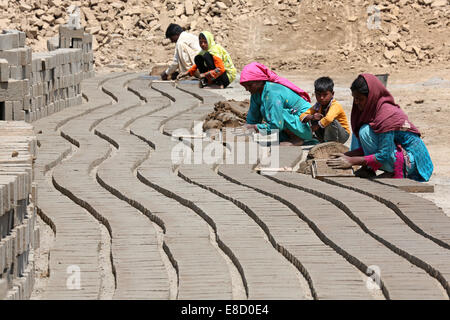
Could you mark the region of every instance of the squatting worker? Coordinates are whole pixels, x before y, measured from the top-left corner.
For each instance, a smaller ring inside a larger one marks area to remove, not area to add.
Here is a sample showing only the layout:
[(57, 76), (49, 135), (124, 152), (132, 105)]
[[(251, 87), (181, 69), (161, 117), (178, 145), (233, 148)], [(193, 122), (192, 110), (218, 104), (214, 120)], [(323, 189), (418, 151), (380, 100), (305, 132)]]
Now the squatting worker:
[(334, 154), (335, 159), (326, 161), (331, 166), (337, 168), (349, 168), (354, 165), (364, 166), (354, 174), (363, 177), (375, 176), (375, 172), (379, 169), (385, 171), (381, 176), (397, 178), (408, 178), (418, 181), (429, 181), (433, 171), (433, 165), (427, 149), (420, 136), (419, 130), (409, 121), (408, 117), (404, 112), (395, 102), (393, 97), (376, 76), (369, 74), (360, 74), (351, 85), (353, 100), (351, 119), (352, 130), (356, 138), (357, 148), (344, 154)]
[(194, 76), (198, 72), (200, 73), (198, 77), (200, 78), (200, 87), (210, 86), (212, 88), (226, 88), (236, 77), (237, 71), (229, 54), (221, 45), (215, 43), (213, 35), (207, 31), (203, 31), (199, 36), (199, 44), (202, 50), (195, 58), (195, 65), (185, 73), (180, 73), (179, 78), (189, 75)]
[(309, 124), (301, 122), (299, 116), (311, 107), (310, 103), (311, 99), (307, 93), (286, 79), (279, 76), (268, 68), (260, 63), (254, 62), (242, 68), (240, 82), (251, 95), (250, 107), (247, 117), (245, 127), (271, 134), (272, 129), (279, 129), (279, 135), (280, 145), (301, 145), (305, 142), (317, 143), (317, 140), (313, 139), (311, 130)]
[(342, 106), (334, 97), (334, 83), (332, 79), (328, 77), (320, 77), (314, 82), (315, 94), (317, 101), (315, 105), (305, 112), (300, 115), (300, 120), (303, 122), (310, 122), (311, 128), (314, 133), (313, 135), (321, 142), (334, 142), (345, 143), (348, 139), (350, 135), (350, 130), (345, 112)]
[(198, 38), (194, 35), (184, 31), (182, 27), (176, 24), (170, 24), (166, 31), (166, 38), (170, 39), (172, 43), (176, 43), (175, 51), (173, 61), (169, 68), (161, 74), (161, 79), (166, 81), (170, 75), (172, 81), (176, 79), (179, 73), (183, 73), (190, 69), (195, 63), (194, 60), (196, 55), (201, 49), (199, 45)]

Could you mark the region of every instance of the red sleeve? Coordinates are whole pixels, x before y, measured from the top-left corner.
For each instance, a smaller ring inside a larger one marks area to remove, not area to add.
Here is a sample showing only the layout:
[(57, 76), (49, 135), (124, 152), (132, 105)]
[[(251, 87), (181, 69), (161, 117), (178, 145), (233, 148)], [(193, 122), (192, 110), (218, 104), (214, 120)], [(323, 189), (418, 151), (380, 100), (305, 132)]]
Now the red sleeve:
[(197, 69), (197, 67), (195, 63), (188, 71), (189, 75), (192, 76), (193, 76), (195, 72)]

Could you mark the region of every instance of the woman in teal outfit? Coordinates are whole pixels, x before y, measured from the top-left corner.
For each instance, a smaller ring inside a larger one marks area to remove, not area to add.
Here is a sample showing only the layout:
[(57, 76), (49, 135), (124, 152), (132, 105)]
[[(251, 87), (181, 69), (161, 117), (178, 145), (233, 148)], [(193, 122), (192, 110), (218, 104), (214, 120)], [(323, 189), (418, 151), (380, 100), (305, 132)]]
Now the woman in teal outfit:
[(351, 88), (354, 99), (351, 118), (352, 128), (355, 137), (352, 150), (344, 154), (335, 154), (333, 159), (327, 161), (328, 165), (335, 168), (349, 168), (355, 165), (363, 166), (354, 174), (361, 177), (375, 177), (377, 169), (385, 172), (380, 177), (409, 178), (418, 181), (429, 181), (434, 168), (431, 158), (418, 130), (409, 120), (407, 116), (397, 104), (391, 94), (375, 76), (370, 74), (361, 74), (352, 84)]
[(299, 118), (300, 114), (307, 110), (311, 107), (308, 94), (287, 80), (278, 76), (264, 65), (254, 62), (244, 67), (241, 73), (241, 77), (240, 82), (251, 94), (250, 108), (246, 120), (247, 122), (246, 127), (251, 128), (266, 134), (271, 134), (273, 129), (279, 130), (279, 139), (282, 145), (301, 145), (306, 141), (315, 143), (309, 125), (301, 122)]

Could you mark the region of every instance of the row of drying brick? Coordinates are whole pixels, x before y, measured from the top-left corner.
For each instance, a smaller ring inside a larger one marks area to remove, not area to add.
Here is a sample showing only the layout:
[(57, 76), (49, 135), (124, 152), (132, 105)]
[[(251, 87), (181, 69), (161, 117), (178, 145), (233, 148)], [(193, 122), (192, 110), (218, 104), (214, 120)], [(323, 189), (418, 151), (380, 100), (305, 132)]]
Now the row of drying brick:
[[(205, 192), (199, 188), (184, 181), (171, 172), (170, 148), (167, 148), (169, 137), (152, 135), (163, 124), (162, 131), (168, 135), (183, 126), (187, 129), (196, 121), (200, 121), (213, 107), (214, 103), (222, 98), (213, 94), (200, 100), (209, 105), (201, 105), (192, 109), (188, 107), (191, 100), (195, 106), (195, 100), (169, 85), (156, 84), (152, 86), (175, 100), (172, 109), (164, 110), (164, 114), (168, 115), (167, 119), (162, 118), (162, 113), (141, 119), (132, 126), (133, 132), (143, 137), (150, 143), (155, 145), (156, 154), (151, 156), (148, 162), (144, 163), (139, 167), (138, 172), (141, 181), (163, 194), (179, 203), (172, 206), (198, 215), (179, 217), (185, 226), (193, 229), (195, 218), (200, 221), (205, 220), (214, 230), (218, 246), (233, 262), (240, 274), (248, 299), (302, 299), (309, 295), (309, 289), (301, 286), (297, 278), (295, 268), (266, 241), (257, 224), (238, 207), (210, 192)], [(207, 263), (202, 263), (204, 270), (215, 270), (215, 277), (224, 276), (220, 271), (220, 265), (211, 254)], [(186, 288), (185, 284), (187, 271), (181, 256), (175, 256), (176, 260), (180, 259), (180, 280), (181, 288)], [(223, 284), (222, 287), (210, 286), (207, 292), (210, 298), (217, 297), (226, 288)], [(199, 248), (201, 243), (197, 239), (190, 239), (190, 247)], [(198, 286), (207, 279), (197, 276)], [(198, 170), (202, 172), (210, 169), (201, 165)], [(183, 85), (183, 91), (197, 90)], [(199, 294), (193, 285), (191, 294)], [(177, 246), (171, 246), (175, 254)], [(179, 296), (184, 297), (185, 292), (181, 291)], [(116, 181), (113, 186), (119, 185), (121, 181)], [(111, 131), (110, 136), (119, 136)], [(121, 158), (126, 158), (124, 153)]]
[[(181, 202), (205, 212), (213, 221), (217, 228), (218, 234), (237, 259), (234, 263), (242, 268), (242, 276), (247, 287), (249, 298), (263, 299), (272, 298), (297, 299), (309, 294), (314, 298), (363, 298), (368, 299), (372, 297), (364, 286), (364, 282), (357, 270), (342, 257), (317, 239), (306, 225), (296, 230), (292, 230), (292, 225), (299, 226), (298, 218), (291, 211), (292, 219), (281, 228), (289, 211), (284, 205), (271, 198), (225, 181), (205, 165), (187, 166), (180, 166), (179, 177), (159, 177), (156, 171), (151, 172), (144, 165), (139, 169), (139, 173), (144, 174), (155, 184), (163, 188)], [(164, 124), (163, 131), (170, 135), (180, 125), (191, 127), (189, 123), (203, 118), (198, 109), (180, 115)], [(251, 243), (251, 250), (246, 250), (250, 244), (248, 240), (256, 240), (258, 232), (254, 231), (255, 224), (266, 234), (273, 248), (265, 248), (267, 241), (261, 238), (259, 243)], [(298, 269), (309, 288), (299, 288), (298, 279), (291, 274), (293, 269)], [(185, 91), (201, 98), (206, 91), (183, 87)], [(157, 160), (164, 157), (161, 153), (161, 149), (157, 149), (159, 153), (151, 158), (150, 163), (157, 167)], [(275, 213), (281, 212), (284, 218), (278, 223), (272, 217)], [(294, 239), (298, 239), (298, 244), (302, 249), (302, 253), (295, 249)], [(194, 192), (199, 187), (206, 189), (206, 194), (200, 191)], [(230, 197), (218, 191), (217, 186), (223, 189)], [(318, 249), (324, 257), (320, 260), (317, 255)], [(245, 233), (251, 231), (251, 239)], [(342, 279), (351, 279), (346, 284)], [(237, 175), (241, 175), (242, 171), (236, 171)], [(234, 217), (233, 212), (241, 212)], [(261, 256), (256, 260), (254, 254)], [(211, 97), (203, 97), (208, 101)], [(261, 281), (260, 277), (264, 277), (265, 281)], [(276, 275), (269, 275), (274, 271)], [(231, 226), (232, 230), (226, 230)], [(239, 233), (242, 228), (243, 234)]]
[(113, 162), (108, 167), (102, 166), (98, 172), (98, 177), (111, 189), (116, 189), (115, 193), (145, 212), (154, 213), (156, 220), (160, 220), (165, 234), (164, 239), (164, 245), (168, 248), (167, 253), (176, 270), (178, 278), (177, 299), (231, 299), (231, 283), (226, 263), (222, 258), (219, 250), (212, 245), (209, 239), (210, 235), (208, 225), (201, 215), (182, 205), (153, 186), (145, 182), (148, 177), (153, 183), (152, 174), (166, 176), (171, 173), (170, 151), (175, 142), (170, 142), (171, 138), (161, 133), (162, 124), (167, 124), (178, 116), (189, 110), (197, 110), (200, 102), (175, 89), (169, 84), (154, 85), (149, 89), (132, 87), (143, 97), (148, 97), (149, 105), (155, 108), (164, 105), (168, 99), (156, 93), (155, 89), (176, 102), (167, 108), (157, 109), (153, 113), (139, 119), (129, 126), (132, 133), (156, 148), (156, 153), (151, 152), (150, 158), (139, 166), (138, 178), (142, 181), (137, 181), (131, 169), (138, 159), (132, 159), (127, 155), (132, 148), (144, 149), (138, 145), (145, 143), (134, 137), (129, 136), (127, 132), (114, 130), (114, 125), (98, 128), (106, 135), (120, 144), (119, 153), (110, 162), (117, 161), (125, 168), (115, 169), (122, 179), (118, 179), (115, 175), (111, 175), (113, 171)]
[[(254, 195), (244, 201), (255, 199), (260, 201), (274, 191), (281, 197), (286, 196), (290, 201), (280, 197), (280, 201), (285, 201), (297, 212), (303, 211), (307, 212), (306, 219), (313, 217), (316, 231), (323, 240), (363, 273), (369, 273), (368, 266), (375, 262), (382, 267), (383, 273), (382, 280), (382, 288), (384, 296), (398, 299), (411, 298), (448, 298), (445, 292), (448, 286), (446, 278), (447, 271), (443, 263), (439, 263), (436, 257), (440, 255), (442, 259), (446, 259), (445, 251), (433, 245), (417, 235), (407, 231), (410, 226), (389, 222), (389, 209), (372, 202), (368, 209), (367, 199), (362, 196), (352, 193), (352, 198), (347, 190), (342, 189), (343, 199), (353, 205), (350, 213), (333, 202), (327, 203), (313, 195), (309, 195), (294, 189), (287, 188), (248, 171), (248, 175), (239, 172), (234, 168), (230, 168), (229, 174), (239, 180), (244, 179), (251, 187), (255, 185), (269, 191), (260, 191), (263, 195)], [(151, 157), (150, 166), (141, 167), (137, 173), (144, 177), (149, 178), (147, 182), (168, 196), (177, 198), (182, 203), (189, 203), (188, 199), (195, 196), (180, 184), (169, 183), (166, 175), (161, 175), (161, 170), (165, 167), (163, 159), (168, 160), (160, 153), (166, 151), (166, 147), (158, 147), (159, 138), (153, 140), (159, 153), (155, 156)], [(382, 212), (387, 226), (396, 225), (394, 229), (382, 231), (375, 225), (371, 225), (368, 232), (364, 226), (358, 226), (358, 221), (352, 221), (353, 215), (362, 216), (367, 210), (371, 210), (378, 215)], [(337, 285), (330, 288), (330, 282), (316, 266), (310, 266), (309, 270), (313, 275), (313, 282), (321, 297), (341, 287)], [(189, 114), (190, 109), (184, 115), (162, 119), (162, 131), (169, 135), (181, 124), (188, 125), (187, 120), (193, 120)], [(349, 217), (327, 216), (320, 211), (326, 206), (337, 211), (343, 210)], [(339, 296), (343, 297), (350, 293), (355, 294), (357, 290), (346, 284), (340, 289)], [(302, 201), (305, 197), (311, 200), (320, 203), (319, 207), (304, 207)], [(402, 237), (406, 236), (406, 240), (394, 247), (393, 243), (398, 241), (393, 233), (397, 228)], [(235, 204), (237, 196), (247, 192), (236, 192), (237, 185), (227, 191), (232, 193), (231, 199)], [(411, 247), (407, 242), (419, 244), (430, 249), (428, 254), (423, 250)], [(161, 85), (155, 85), (157, 90), (166, 94), (174, 89)], [(330, 186), (322, 184), (318, 187), (328, 195)], [(205, 175), (205, 168), (198, 168), (194, 175)], [(415, 277), (415, 281), (412, 285), (408, 280), (412, 272)], [(364, 289), (364, 281), (360, 281), (359, 289)], [(364, 208), (357, 206), (362, 200), (365, 204)], [(217, 181), (217, 187), (223, 187), (223, 182)], [(289, 228), (280, 228), (285, 235)], [(260, 214), (264, 207), (261, 203), (261, 207), (257, 207)], [(298, 175), (291, 175), (292, 179), (298, 179)], [(379, 187), (387, 192), (389, 188)], [(194, 173), (190, 172), (188, 177), (192, 177)], [(212, 179), (207, 179), (208, 183), (212, 183)], [(306, 249), (303, 243), (301, 249)], [(438, 272), (432, 267), (438, 267)], [(360, 291), (360, 297), (365, 295)], [(153, 129), (160, 129), (159, 125)], [(377, 235), (382, 234), (383, 239)], [(358, 279), (357, 273), (354, 281)], [(206, 215), (211, 212), (206, 210)], [(272, 184), (271, 188), (266, 186)], [(436, 238), (431, 239), (437, 242)], [(402, 250), (403, 246), (407, 251)]]
[[(322, 237), (331, 237), (340, 246), (337, 251), (344, 254), (347, 260), (356, 266), (359, 266), (358, 258), (367, 263), (372, 264), (376, 261), (377, 257), (385, 256), (385, 259), (377, 262), (378, 265), (382, 266), (383, 274), (382, 279), (387, 287), (383, 287), (383, 293), (391, 298), (400, 299), (407, 297), (420, 297), (444, 299), (448, 296), (443, 292), (447, 287), (447, 283), (445, 279), (446, 271), (438, 261), (433, 259), (432, 255), (428, 255), (425, 260), (425, 264), (416, 261), (416, 257), (413, 259), (392, 247), (390, 243), (385, 243), (384, 238), (377, 244), (375, 240), (380, 240), (376, 235), (372, 236), (376, 239), (367, 239), (360, 241), (359, 238), (362, 238), (364, 227), (358, 232), (354, 232), (360, 228), (356, 225), (352, 225), (353, 231), (353, 236), (346, 235), (342, 237), (349, 229), (351, 223), (335, 216), (322, 214), (321, 215), (319, 210), (317, 217), (314, 217), (315, 223), (320, 222), (319, 228), (326, 231)], [(256, 186), (263, 189), (267, 190), (267, 196), (271, 196), (272, 193), (281, 197), (286, 197), (291, 201), (289, 205), (295, 204), (297, 210), (301, 210), (306, 213), (309, 218), (313, 217), (314, 209), (309, 207), (304, 207), (303, 202), (312, 203), (314, 202), (306, 200), (312, 196), (303, 193), (302, 197), (300, 191), (293, 189), (289, 189), (279, 184), (274, 183), (250, 171), (250, 167), (243, 171), (239, 171), (238, 167), (233, 166), (228, 168), (227, 174), (231, 176), (238, 181), (244, 181), (252, 188)], [(204, 181), (207, 185), (207, 189), (211, 191), (211, 185), (215, 183), (213, 179), (212, 171), (208, 175), (205, 168), (193, 167), (188, 171), (184, 168), (180, 169), (180, 174), (189, 173), (186, 178), (195, 180), (203, 176), (209, 176)], [(236, 185), (232, 188), (228, 189), (224, 186), (224, 182), (216, 181), (217, 187), (222, 187), (232, 194), (230, 201), (238, 203), (237, 199), (250, 191), (238, 191), (238, 186)], [(402, 235), (409, 235), (408, 240), (410, 239), (414, 242), (422, 245), (421, 236), (414, 238), (414, 234), (409, 234), (398, 226)], [(416, 292), (412, 285), (406, 281), (412, 271), (415, 273), (415, 285), (423, 291), (421, 292)], [(299, 179), (299, 175), (285, 174), (283, 178), (290, 177), (291, 181), (295, 181), (300, 185), (304, 185), (305, 180)], [(443, 274), (437, 275), (425, 265), (431, 262), (432, 266), (437, 266)], [(326, 204), (332, 210), (335, 204), (333, 203), (327, 204), (321, 199), (317, 199), (316, 202), (320, 202), (319, 209), (323, 210)], [(391, 188), (379, 185), (377, 191), (381, 190), (385, 191), (384, 197), (391, 198), (386, 194), (392, 192)], [(268, 200), (263, 200), (263, 194), (249, 196), (249, 199), (257, 199), (264, 208), (263, 202)], [(410, 194), (411, 201), (408, 205), (413, 206), (417, 203), (416, 207), (423, 208), (423, 203), (414, 201), (414, 196)], [(441, 259), (446, 256), (443, 250), (435, 246), (433, 252), (436, 255), (442, 254)], [(425, 214), (422, 210), (420, 218), (416, 210), (415, 222), (422, 223)], [(320, 287), (321, 279), (313, 275), (313, 284), (318, 288)], [(362, 210), (370, 210), (366, 205), (364, 209), (352, 208), (352, 212), (359, 216)], [(357, 202), (363, 201), (367, 204), (367, 200), (362, 196), (352, 194)], [(382, 211), (383, 204), (379, 206), (374, 206), (373, 210), (379, 213), (389, 211), (389, 209)], [(343, 199), (350, 200), (350, 196), (348, 190), (342, 189)], [(433, 226), (434, 233), (439, 233), (439, 230), (446, 230), (444, 225), (441, 229), (435, 222)], [(321, 184), (319, 189), (328, 194), (327, 184)], [(410, 246), (407, 253), (418, 254)], [(442, 287), (439, 288), (432, 276), (438, 279)], [(355, 257), (348, 256), (352, 251), (356, 253)], [(386, 234), (383, 234), (389, 241), (393, 239)], [(341, 210), (338, 204), (334, 209), (337, 211)], [(402, 210), (408, 215), (407, 208), (403, 207)], [(284, 234), (288, 233), (289, 228), (284, 228)], [(316, 270), (307, 268), (315, 275)], [(311, 178), (305, 177), (308, 181), (312, 181)], [(259, 209), (259, 217), (263, 209)], [(366, 266), (361, 271), (366, 272)], [(411, 226), (412, 222), (405, 221)], [(183, 192), (178, 190), (177, 195)], [(280, 198), (280, 201), (286, 201), (285, 199)], [(365, 189), (373, 190), (373, 187)], [(308, 260), (302, 259), (303, 263)], [(369, 231), (370, 236), (374, 234)], [(223, 170), (219, 169), (222, 175)], [(368, 181), (367, 184), (374, 184)], [(261, 191), (264, 195), (266, 191)], [(429, 218), (427, 222), (432, 222)], [(426, 238), (431, 238), (427, 234)], [(437, 239), (431, 237), (433, 241)], [(323, 295), (323, 291), (318, 294)], [(392, 224), (389, 220), (388, 225)], [(350, 185), (354, 183), (349, 181)], [(293, 162), (289, 159), (285, 159), (289, 161)], [(346, 180), (342, 178), (341, 181)], [(288, 158), (294, 158), (290, 156)]]
[[(56, 187), (75, 202), (86, 209), (106, 225), (110, 233), (112, 241), (112, 262), (117, 286), (112, 298), (119, 299), (167, 299), (169, 295), (167, 275), (158, 250), (157, 238), (151, 222), (147, 217), (127, 203), (120, 200), (102, 187), (89, 176), (89, 171), (100, 165), (99, 170), (105, 166), (104, 161), (109, 155), (111, 146), (103, 140), (93, 135), (92, 129), (115, 120), (129, 114), (136, 116), (142, 112), (146, 113), (150, 112), (147, 108), (142, 106), (138, 98), (125, 90), (124, 85), (137, 75), (128, 75), (123, 77), (109, 81), (103, 85), (103, 89), (117, 99), (117, 103), (107, 108), (98, 110), (71, 121), (61, 128), (62, 134), (79, 148), (73, 156), (55, 169), (53, 173), (53, 179)], [(116, 168), (114, 175), (121, 175)]]
[[(40, 216), (50, 225), (55, 232), (55, 238), (49, 261), (50, 277), (42, 299), (98, 299), (101, 295), (100, 263), (98, 253), (98, 248), (100, 244), (100, 232), (97, 221), (81, 207), (55, 189), (53, 183), (47, 180), (46, 174), (51, 170), (58, 167), (63, 159), (67, 156), (71, 148), (70, 143), (61, 136), (59, 129), (70, 122), (103, 108), (108, 109), (112, 103), (112, 99), (98, 89), (107, 81), (122, 76), (117, 74), (99, 78), (98, 77), (83, 81), (82, 86), (84, 94), (88, 97), (88, 102), (42, 119), (34, 123), (35, 132), (41, 132), (38, 136), (40, 143), (36, 165), (36, 178), (39, 185), (39, 193), (41, 197), (38, 207)], [(81, 290), (69, 290), (66, 285), (67, 275), (67, 269), (71, 266), (79, 266), (82, 273), (80, 285)], [(70, 252), (65, 248), (70, 247)]]
[(0, 225), (0, 299), (26, 299), (30, 297), (34, 282), (34, 273), (33, 250), (39, 246), (39, 229), (35, 226), (36, 214), (35, 210), (36, 194), (36, 187), (33, 181), (33, 160), (36, 150), (36, 140), (33, 133), (32, 126), (22, 122), (8, 122), (0, 121), (0, 128)]

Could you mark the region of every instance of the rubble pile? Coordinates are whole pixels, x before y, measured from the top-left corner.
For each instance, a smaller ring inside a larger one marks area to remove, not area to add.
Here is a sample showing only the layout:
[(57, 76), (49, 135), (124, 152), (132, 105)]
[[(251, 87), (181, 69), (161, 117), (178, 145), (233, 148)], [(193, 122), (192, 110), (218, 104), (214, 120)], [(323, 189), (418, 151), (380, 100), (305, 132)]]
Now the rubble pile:
[(44, 51), (47, 39), (56, 35), (61, 25), (67, 22), (67, 10), (70, 5), (80, 7), (81, 24), (95, 36), (94, 45), (96, 66), (134, 70), (148, 69), (155, 63), (167, 63), (171, 59), (174, 46), (164, 35), (166, 27), (172, 22), (182, 25), (185, 29), (197, 34), (203, 30), (210, 30), (216, 37), (216, 42), (227, 48), (238, 68), (253, 60), (268, 64), (275, 69), (288, 70), (322, 66), (340, 66), (351, 69), (369, 65), (382, 68), (395, 68), (400, 66), (436, 63), (448, 64), (450, 51), (447, 39), (450, 35), (450, 4), (448, 0), (339, 0), (333, 1), (297, 0), (103, 0), (64, 1), (60, 0), (0, 0), (0, 29), (16, 29), (27, 33), (27, 44), (35, 51)]
[(246, 122), (246, 118), (250, 103), (248, 99), (244, 101), (237, 101), (233, 100), (217, 102), (214, 107), (214, 111), (207, 115), (203, 125), (203, 130), (216, 129), (221, 129), (227, 127), (233, 128), (243, 126)]

